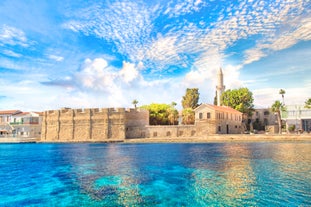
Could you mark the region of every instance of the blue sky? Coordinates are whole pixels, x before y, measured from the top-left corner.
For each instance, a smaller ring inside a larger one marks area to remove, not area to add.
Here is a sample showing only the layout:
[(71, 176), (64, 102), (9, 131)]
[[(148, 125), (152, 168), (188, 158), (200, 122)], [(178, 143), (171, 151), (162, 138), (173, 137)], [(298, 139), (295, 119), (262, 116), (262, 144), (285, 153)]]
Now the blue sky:
[(139, 105), (154, 103), (169, 103), (173, 101), (181, 105), (181, 99), (187, 87), (199, 87), (201, 103), (212, 103), (215, 95), (216, 75), (219, 66), (223, 68), (226, 89), (247, 87), (253, 92), (255, 107), (269, 107), (276, 100), (280, 100), (279, 89), (285, 89), (285, 104), (303, 104), (306, 99), (311, 97), (311, 66), (310, 62), (311, 52), (311, 0), (194, 0), (126, 1), (112, 0), (107, 1), (61, 0), (2, 0), (0, 4), (0, 109), (18, 109), (26, 111), (33, 111), (55, 109), (62, 107), (84, 108), (91, 107), (131, 107), (134, 99), (138, 99)]

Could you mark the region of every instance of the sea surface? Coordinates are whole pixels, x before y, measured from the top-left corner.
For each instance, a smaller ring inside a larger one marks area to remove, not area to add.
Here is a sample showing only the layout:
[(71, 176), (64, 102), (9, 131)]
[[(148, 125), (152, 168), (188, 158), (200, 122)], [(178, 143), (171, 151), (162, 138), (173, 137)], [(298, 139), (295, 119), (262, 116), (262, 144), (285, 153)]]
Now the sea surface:
[(0, 144), (0, 206), (146, 206), (311, 206), (311, 142), (290, 142), (268, 143), (263, 142), (259, 143), (206, 143), (143, 144)]

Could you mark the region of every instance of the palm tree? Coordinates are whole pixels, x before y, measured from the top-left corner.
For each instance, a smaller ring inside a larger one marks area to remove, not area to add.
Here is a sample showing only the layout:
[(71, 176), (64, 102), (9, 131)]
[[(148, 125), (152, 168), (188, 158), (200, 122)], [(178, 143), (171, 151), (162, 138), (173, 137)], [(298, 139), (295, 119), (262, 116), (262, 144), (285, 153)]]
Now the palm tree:
[(281, 129), (282, 125), (281, 118), (281, 111), (284, 111), (285, 110), (284, 106), (281, 102), (277, 100), (278, 101), (275, 101), (273, 105), (271, 107), (271, 111), (275, 113), (276, 113), (278, 122), (279, 129), (279, 133), (280, 135), (282, 131)]
[(182, 120), (183, 124), (188, 125), (194, 124), (195, 118), (195, 114), (192, 108), (185, 108), (184, 110), (183, 108), (182, 115)]
[(282, 95), (282, 101), (283, 105), (285, 105), (284, 98), (284, 94), (286, 93), (284, 89), (280, 89), (279, 94)]
[(176, 122), (178, 122), (178, 112), (175, 108), (175, 107), (177, 104), (176, 102), (172, 102), (171, 105), (172, 106), (168, 109), (167, 113), (168, 111), (168, 116), (169, 122), (170, 124), (175, 125)]
[(137, 107), (138, 101), (135, 99), (132, 101), (132, 105), (133, 103), (135, 110)]

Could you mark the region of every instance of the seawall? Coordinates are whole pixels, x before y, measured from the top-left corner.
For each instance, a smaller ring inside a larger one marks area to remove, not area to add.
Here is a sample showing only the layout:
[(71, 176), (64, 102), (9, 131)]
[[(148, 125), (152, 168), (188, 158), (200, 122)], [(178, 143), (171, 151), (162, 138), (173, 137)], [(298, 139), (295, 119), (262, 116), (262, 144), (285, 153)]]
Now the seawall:
[(280, 135), (276, 134), (271, 135), (271, 134), (267, 135), (251, 134), (229, 134), (227, 135), (210, 135), (203, 137), (172, 137), (168, 138), (166, 137), (146, 138), (126, 139), (125, 142), (128, 143), (206, 143), (225, 142), (229, 142), (227, 143), (234, 142), (311, 142), (311, 134), (300, 134), (302, 135), (294, 134), (284, 134)]

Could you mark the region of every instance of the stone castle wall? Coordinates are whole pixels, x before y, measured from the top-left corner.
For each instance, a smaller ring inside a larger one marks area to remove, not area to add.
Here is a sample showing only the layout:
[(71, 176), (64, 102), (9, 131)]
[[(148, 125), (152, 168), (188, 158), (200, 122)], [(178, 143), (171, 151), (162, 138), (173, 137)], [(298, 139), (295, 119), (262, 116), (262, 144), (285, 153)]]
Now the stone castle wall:
[(127, 128), (127, 130), (126, 134), (127, 134), (126, 138), (145, 138), (166, 137), (192, 137), (197, 136), (197, 133), (196, 126), (192, 125), (163, 125), (159, 126), (155, 126), (135, 127), (131, 127)]
[(123, 108), (108, 108), (100, 109), (94, 108), (96, 109), (67, 109), (47, 111), (43, 114), (41, 141), (46, 142), (67, 142), (74, 141), (72, 142), (93, 141), (107, 141), (115, 139), (121, 140), (126, 138), (126, 127), (149, 125), (149, 112), (144, 110), (126, 110)]

